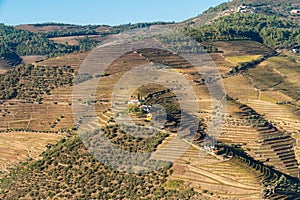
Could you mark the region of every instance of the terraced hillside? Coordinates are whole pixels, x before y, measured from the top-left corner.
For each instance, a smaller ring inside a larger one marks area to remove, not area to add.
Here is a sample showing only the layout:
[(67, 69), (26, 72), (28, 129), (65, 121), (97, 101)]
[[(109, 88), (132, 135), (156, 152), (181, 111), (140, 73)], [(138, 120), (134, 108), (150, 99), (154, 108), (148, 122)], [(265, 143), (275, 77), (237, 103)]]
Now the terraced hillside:
[[(167, 188), (172, 188), (173, 183), (180, 184), (182, 188), (192, 187), (204, 196), (211, 198), (250, 199), (248, 198), (259, 199), (261, 196), (263, 186), (260, 185), (260, 180), (259, 173), (257, 173), (250, 168), (245, 168), (233, 159), (225, 162), (220, 162), (217, 158), (209, 156), (199, 159), (200, 151), (191, 146), (190, 149), (179, 159), (175, 162), (173, 167), (174, 173), (164, 184)], [(293, 176), (297, 176), (297, 162), (292, 149), (296, 142), (289, 136), (278, 131), (270, 129), (268, 125), (259, 127), (256, 123), (251, 122), (248, 117), (252, 115), (253, 110), (247, 107), (244, 107), (233, 102), (234, 103), (228, 105), (226, 120), (220, 140), (228, 144), (237, 145), (241, 144), (243, 149), (256, 159), (273, 166), (277, 169)], [(155, 54), (148, 50), (143, 52), (134, 52), (118, 59), (106, 70), (106, 76), (101, 76), (101, 84), (98, 84), (96, 102), (90, 102), (95, 104), (97, 108), (97, 113), (100, 124), (106, 125), (114, 116), (111, 109), (111, 101), (112, 89), (115, 83), (121, 78), (123, 73), (137, 66), (153, 62), (162, 62), (169, 65), (177, 66), (177, 70), (186, 75), (187, 79), (196, 90), (196, 94), (200, 97), (199, 102), (201, 114), (204, 129), (211, 121), (210, 115), (213, 109), (209, 93), (205, 85), (199, 81), (199, 77), (194, 72), (194, 70), (188, 67), (188, 63), (176, 56), (166, 53)], [(51, 130), (55, 131), (73, 127), (71, 103), (72, 87), (68, 86), (63, 87), (52, 90), (50, 95), (43, 96), (42, 104), (34, 103), (28, 103), (27, 109), (24, 103), (19, 100), (10, 100), (3, 103), (3, 111), (7, 112), (5, 117), (3, 129), (10, 128), (31, 128), (37, 130)], [(241, 74), (226, 78), (224, 81), (229, 94), (245, 103), (251, 107), (258, 109), (257, 113), (268, 114), (264, 117), (269, 120), (272, 115), (266, 107), (262, 106), (260, 107), (253, 103), (255, 99), (272, 96), (265, 92), (261, 94), (256, 90), (251, 81)], [(77, 71), (86, 54), (77, 54), (55, 59), (50, 59), (34, 65), (50, 66), (52, 65), (60, 67), (72, 60), (71, 67)], [(175, 139), (165, 152), (172, 152), (172, 148), (176, 149), (182, 142), (177, 143)], [(60, 112), (52, 112), (47, 117), (40, 121), (42, 112), (55, 111)], [(165, 99), (168, 95), (173, 96), (169, 91), (168, 93), (157, 96), (158, 99)], [(140, 91), (141, 95), (146, 97), (155, 91), (151, 90), (144, 94)], [(239, 83), (248, 87), (243, 88), (234, 86), (234, 83)], [(240, 187), (238, 190), (234, 189), (234, 183), (239, 183)], [(88, 85), (92, 79), (81, 83)], [(222, 173), (225, 167), (229, 173)], [(199, 177), (195, 180), (191, 180), (191, 177)], [(24, 116), (18, 120), (16, 116)], [(163, 144), (169, 143), (167, 139)], [(184, 68), (178, 68), (178, 66), (184, 66)], [(64, 193), (61, 195), (66, 195), (71, 193)], [(259, 110), (263, 107), (266, 110)], [(14, 120), (15, 125), (11, 125)], [(163, 148), (163, 146), (158, 146), (158, 148)], [(236, 177), (231, 175), (236, 173)], [(221, 66), (224, 60), (220, 62)], [(19, 112), (24, 114), (15, 114)]]
[[(295, 140), (289, 134), (285, 134), (281, 131), (277, 129), (274, 125), (267, 121), (261, 116), (256, 113), (257, 112), (245, 105), (240, 105), (240, 110), (238, 114), (239, 119), (243, 119), (247, 121), (243, 123), (249, 126), (245, 127), (248, 131), (236, 131), (236, 134), (230, 133), (226, 134), (229, 138), (233, 137), (230, 142), (239, 141), (232, 136), (241, 133), (250, 133), (243, 136), (243, 139), (248, 139), (248, 141), (242, 141), (252, 153), (254, 158), (261, 161), (271, 166), (275, 166), (275, 168), (292, 176), (298, 177), (299, 168), (295, 155), (294, 148), (295, 144)], [(252, 129), (252, 133), (248, 132)]]
[(45, 60), (41, 62), (35, 63), (35, 65), (42, 66), (49, 66), (47, 67), (56, 66), (62, 67), (65, 66), (70, 66), (76, 71), (78, 71), (79, 68), (82, 63), (88, 54), (90, 52), (86, 52), (82, 53), (78, 53), (65, 55), (60, 57), (52, 58)]
[[(259, 160), (266, 161), (269, 165), (273, 165), (278, 166), (279, 169), (292, 175), (297, 176), (298, 174), (298, 167), (297, 162), (294, 155), (287, 156), (289, 155), (284, 150), (289, 148), (282, 149), (277, 149), (284, 152), (277, 154), (275, 149), (275, 153), (273, 148), (277, 148), (275, 145), (271, 145), (267, 142), (261, 145), (257, 143), (263, 138), (268, 136), (261, 130), (254, 127), (247, 119), (243, 120), (240, 119), (241, 115), (237, 113), (243, 112), (243, 109), (233, 105), (230, 109), (234, 111), (232, 114), (236, 116), (233, 119), (235, 123), (231, 123), (232, 119), (229, 118), (224, 128), (224, 135), (222, 135), (220, 139), (225, 141), (230, 144), (246, 144), (245, 149), (249, 148), (249, 153)], [(210, 102), (207, 90), (199, 90), (202, 98), (200, 101), (204, 114), (209, 108), (209, 104), (206, 106), (202, 103), (206, 101)], [(252, 195), (256, 196), (256, 198), (260, 194), (259, 190), (253, 191), (245, 191), (245, 194), (236, 193), (234, 198), (248, 197)], [(225, 196), (231, 193), (230, 190), (230, 186), (223, 186), (223, 192), (221, 196)], [(162, 59), (163, 55), (159, 54), (160, 58), (152, 57), (148, 54), (147, 59), (154, 61), (156, 59), (165, 60)], [(254, 184), (259, 184), (257, 177), (249, 175), (251, 176)], [(189, 166), (186, 173), (191, 173), (190, 169), (194, 169), (188, 164), (187, 165)], [(179, 146), (176, 147), (176, 142), (174, 147), (171, 146), (169, 152), (172, 152), (172, 148), (177, 149)], [(178, 66), (181, 60), (177, 60), (176, 66)], [(286, 154), (287, 157), (281, 157), (280, 154)], [(245, 173), (252, 174), (251, 170), (247, 172), (247, 169)], [(276, 134), (275, 131), (272, 137), (276, 138)], [(285, 164), (283, 163), (290, 163), (293, 162), (293, 165)], [(251, 90), (255, 91), (254, 88), (249, 86)], [(293, 141), (290, 137), (290, 141), (293, 146)], [(205, 95), (208, 99), (206, 100), (203, 98)], [(188, 178), (186, 179), (183, 178), (184, 181), (188, 181)], [(245, 136), (245, 132), (248, 133), (246, 138)], [(187, 154), (191, 157), (191, 152)], [(144, 96), (145, 94), (141, 92), (141, 95)], [(279, 133), (278, 138), (282, 135)], [(280, 147), (280, 143), (278, 143), (278, 147)], [(266, 145), (266, 149), (262, 148)], [(279, 138), (278, 142), (282, 141)], [(282, 140), (283, 144), (286, 141)], [(200, 89), (203, 86), (199, 86)], [(180, 142), (178, 145), (182, 145)], [(217, 176), (216, 174), (211, 176)], [(181, 179), (175, 179), (179, 181)], [(207, 123), (209, 120), (207, 118)], [(173, 155), (168, 155), (171, 157)], [(216, 192), (216, 189), (213, 191)], [(289, 147), (291, 150), (291, 146)], [(203, 191), (207, 192), (206, 190)]]
[[(92, 46), (94, 41), (100, 42), (108, 35), (139, 27), (150, 27), (161, 23), (131, 24), (114, 27), (100, 26), (79, 26), (56, 24), (25, 25), (17, 27), (20, 32), (30, 34), (57, 47), (64, 48), (59, 43), (70, 42), (66, 51), (70, 54), (34, 62), (28, 58), (29, 65), (22, 65), (0, 71), (0, 161), (0, 199), (186, 199), (300, 199), (300, 187), (299, 176), (300, 152), (299, 55), (288, 50), (299, 42), (297, 19), (290, 18), (286, 9), (297, 5), (297, 1), (285, 4), (284, 17), (272, 16), (273, 11), (256, 1), (245, 1), (263, 9), (254, 14), (243, 14), (228, 10), (242, 3), (236, 0), (211, 9), (199, 17), (174, 25), (198, 40), (209, 53), (196, 55), (202, 66), (195, 66), (187, 60), (197, 54), (193, 48), (185, 58), (169, 51), (147, 47), (130, 51), (115, 60), (102, 72), (98, 72), (103, 63), (97, 63), (96, 68), (88, 64), (86, 72), (82, 73), (82, 66), (86, 66), (85, 58), (97, 61), (97, 55), (83, 49), (79, 52), (71, 53), (88, 44)], [(164, 167), (147, 172), (134, 165), (145, 160), (141, 159), (130, 161), (130, 168), (123, 153), (118, 154), (113, 164), (123, 167), (121, 171), (108, 166), (104, 155), (89, 147), (106, 147), (104, 142), (98, 142), (102, 134), (119, 149), (132, 153), (147, 153), (149, 160), (163, 160)], [(214, 84), (224, 86), (226, 92), (209, 86)], [(81, 43), (79, 39), (87, 39), (85, 45), (79, 47)], [(284, 8), (275, 2), (279, 11)], [(103, 52), (107, 56), (117, 52)], [(13, 64), (5, 62), (0, 58), (1, 64)], [(28, 30), (38, 33), (37, 35), (23, 30)], [(85, 141), (90, 135), (92, 140)], [(138, 86), (133, 91), (131, 86)], [(82, 93), (77, 93), (78, 87)], [(185, 48), (174, 45), (179, 49)], [(220, 111), (225, 107), (225, 112)]]
[[(28, 159), (38, 159), (41, 153), (45, 151), (47, 145), (48, 147), (52, 144), (57, 144), (55, 143), (65, 135), (63, 134), (35, 132), (13, 131), (12, 132), (2, 133), (0, 135), (0, 146), (1, 152), (0, 158), (1, 162), (0, 169), (1, 173), (5, 173), (6, 172), (13, 167), (13, 164), (20, 161), (25, 161)], [(2, 174), (0, 175), (2, 178)]]
[[(249, 168), (240, 165), (233, 160), (223, 161), (201, 150), (196, 146), (191, 146), (180, 158), (175, 161), (174, 165), (171, 169), (175, 172), (168, 178), (168, 182), (178, 181), (183, 186), (191, 186), (198, 192), (202, 193), (203, 196), (207, 196), (211, 199), (261, 199), (262, 187), (259, 182), (259, 174)], [(166, 143), (161, 145), (166, 145), (170, 152), (177, 152), (174, 150), (183, 145), (180, 143), (172, 145)]]
[(261, 181), (265, 187), (263, 191), (263, 198), (274, 199), (282, 198), (285, 199), (299, 199), (300, 184), (299, 180), (281, 173), (257, 161), (250, 157), (242, 151), (236, 149), (223, 144), (218, 144), (216, 147), (216, 155), (222, 155), (225, 157), (230, 157), (231, 159), (235, 159), (239, 162), (249, 166), (257, 171), (261, 174)]
[[(66, 58), (54, 59), (56, 62), (46, 60), (41, 63), (35, 63), (34, 66), (29, 67), (30, 71), (30, 78), (25, 72), (26, 66), (21, 66), (14, 69), (10, 72), (7, 72), (0, 76), (5, 79), (18, 78), (20, 84), (15, 84), (15, 88), (20, 92), (18, 97), (8, 100), (1, 101), (1, 123), (0, 127), (2, 136), (0, 147), (6, 149), (2, 151), (3, 165), (1, 165), (1, 172), (5, 171), (8, 167), (8, 163), (12, 164), (27, 160), (29, 156), (35, 158), (46, 149), (47, 143), (55, 143), (66, 134), (61, 134), (74, 127), (74, 123), (72, 109), (72, 86), (64, 86), (60, 84), (52, 86), (45, 82), (47, 75), (49, 80), (54, 81), (53, 72), (57, 73), (57, 79), (64, 74), (59, 75), (59, 71), (63, 72), (67, 62), (72, 65), (71, 71), (79, 67), (86, 54), (66, 55)], [(33, 97), (38, 91), (34, 86), (31, 91), (35, 93), (31, 93), (27, 84), (33, 84), (35, 78), (37, 86), (43, 92), (34, 98)], [(14, 71), (16, 71), (23, 76), (18, 77)], [(10, 141), (12, 147), (8, 147), (9, 143), (4, 140)], [(41, 68), (39, 64), (44, 64)], [(12, 72), (15, 76), (11, 76)], [(13, 154), (15, 158), (11, 158)], [(8, 84), (6, 83), (2, 82), (2, 84)]]
[(279, 91), (289, 96), (297, 101), (299, 98), (299, 83), (297, 80), (299, 76), (299, 64), (294, 59), (287, 57), (283, 56), (281, 57), (277, 57), (271, 58), (265, 61), (253, 69), (249, 69), (245, 74), (252, 79), (255, 84), (257, 88), (264, 90), (272, 90)]
[[(246, 151), (256, 159), (261, 161), (271, 166), (275, 166), (275, 168), (292, 176), (298, 177), (299, 168), (296, 157), (298, 157), (298, 152), (294, 150), (296, 140), (289, 134), (284, 134), (282, 131), (289, 131), (288, 127), (281, 128), (281, 132), (275, 128), (269, 128), (273, 126), (269, 123), (261, 125), (254, 121), (256, 117), (251, 115), (255, 114), (256, 112), (247, 106), (228, 105), (227, 110), (228, 116), (228, 120), (225, 124), (223, 132), (225, 133), (219, 139), (230, 144), (241, 144)], [(227, 91), (234, 96), (237, 97), (247, 104), (251, 105), (256, 108), (258, 108), (251, 104), (249, 99), (253, 99), (252, 101), (263, 96), (254, 86), (251, 81), (242, 75), (239, 75), (231, 77), (225, 79), (225, 87), (232, 88), (231, 90)], [(296, 116), (294, 113), (284, 106), (276, 105), (278, 108), (282, 108), (282, 112), (277, 112), (273, 105), (273, 111), (281, 115), (288, 115), (295, 118)], [(272, 122), (272, 118), (269, 118), (269, 115), (272, 115), (272, 112), (258, 110), (263, 114)], [(264, 98), (272, 98), (273, 93), (263, 93)], [(290, 127), (292, 127), (297, 130), (297, 124), (299, 121), (295, 120)], [(236, 87), (235, 84), (248, 85), (246, 88), (242, 87)], [(282, 94), (278, 94), (279, 98), (289, 98)], [(206, 96), (204, 91), (202, 89), (201, 97)], [(267, 105), (267, 102), (262, 102), (262, 105)], [(243, 80), (245, 83), (241, 83), (239, 79)], [(253, 96), (249, 95), (249, 91), (253, 94)], [(278, 123), (274, 122), (275, 126), (278, 126)], [(269, 107), (264, 106), (264, 110)], [(155, 60), (155, 58), (151, 58), (151, 60)], [(199, 102), (204, 101), (204, 98)], [(262, 119), (263, 121), (267, 122), (266, 120)], [(208, 119), (206, 123), (210, 120)]]
[[(28, 65), (29, 66), (20, 66), (15, 68), (11, 71), (1, 75), (2, 83), (2, 95), (1, 110), (2, 118), (1, 129), (13, 129), (17, 128), (39, 130), (48, 130), (52, 128), (57, 131), (62, 129), (54, 128), (57, 123), (65, 122), (69, 125), (60, 127), (62, 128), (71, 128), (72, 127), (71, 94), (72, 90), (71, 87), (73, 83), (74, 71), (71, 67), (44, 67)], [(44, 113), (48, 113), (48, 115), (44, 117)], [(66, 122), (71, 119), (70, 123)], [(5, 80), (10, 80), (6, 82)]]

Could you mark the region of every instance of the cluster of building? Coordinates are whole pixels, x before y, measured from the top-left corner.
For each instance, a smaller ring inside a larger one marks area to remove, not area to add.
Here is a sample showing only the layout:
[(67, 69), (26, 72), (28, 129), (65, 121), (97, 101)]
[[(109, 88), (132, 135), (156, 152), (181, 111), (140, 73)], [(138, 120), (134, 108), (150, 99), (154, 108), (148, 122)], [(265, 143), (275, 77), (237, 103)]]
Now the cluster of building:
[(243, 13), (255, 13), (256, 9), (255, 7), (249, 6), (239, 6), (236, 8), (236, 12)]
[(223, 11), (222, 15), (237, 13), (254, 13), (256, 12), (256, 8), (252, 6), (246, 6), (243, 5), (230, 9)]
[(151, 106), (149, 105), (140, 105), (142, 104), (141, 100), (137, 99), (130, 99), (132, 100), (128, 101), (128, 105), (140, 106), (139, 107), (145, 114), (146, 112), (146, 121), (151, 121), (153, 116), (153, 115), (150, 110), (151, 108)]
[[(234, 8), (223, 11), (223, 14), (238, 13), (256, 13), (258, 9), (259, 8), (257, 8), (253, 6), (245, 5), (240, 5), (242, 6), (238, 6)], [(294, 9), (289, 12), (293, 15), (300, 15), (300, 9)]]

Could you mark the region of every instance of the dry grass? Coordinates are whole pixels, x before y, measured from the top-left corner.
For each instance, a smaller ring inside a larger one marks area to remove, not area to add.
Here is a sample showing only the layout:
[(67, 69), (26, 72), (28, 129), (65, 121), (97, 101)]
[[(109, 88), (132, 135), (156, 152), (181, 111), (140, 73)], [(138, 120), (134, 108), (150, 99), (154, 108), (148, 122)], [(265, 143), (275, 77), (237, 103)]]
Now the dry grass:
[[(0, 105), (1, 113), (0, 122), (0, 129), (15, 128), (30, 128), (34, 130), (50, 130), (57, 131), (63, 128), (68, 129), (72, 127), (74, 123), (73, 119), (72, 106), (72, 87), (65, 87), (58, 89), (54, 90), (51, 95), (44, 95), (42, 104), (34, 103), (27, 103), (22, 100), (11, 100), (7, 101)], [(56, 123), (55, 127), (51, 127), (55, 121)]]
[(0, 67), (0, 74), (3, 74), (8, 71), (7, 69)]
[(292, 101), (293, 99), (286, 95), (281, 92), (277, 91), (262, 91), (261, 94), (260, 100), (263, 101), (264, 101), (272, 103), (281, 102)]
[(63, 44), (73, 45), (74, 46), (79, 44), (79, 41), (77, 40), (87, 37), (93, 40), (102, 41), (103, 39), (103, 37), (98, 35), (83, 35), (81, 36), (68, 36), (62, 37), (48, 38), (51, 40), (56, 43)]
[(89, 52), (84, 52), (86, 53), (77, 53), (65, 55), (60, 57), (52, 58), (46, 60), (41, 62), (36, 63), (35, 65), (42, 66), (50, 66), (48, 67), (57, 66), (61, 66), (59, 67), (66, 66), (70, 66), (76, 70), (78, 70), (80, 66), (85, 59)]
[(40, 61), (45, 59), (45, 56), (40, 56), (36, 55), (38, 56), (21, 56), (22, 60), (23, 63), (26, 64), (31, 64), (35, 62)]
[(29, 158), (34, 158), (32, 159), (38, 158), (41, 153), (46, 150), (46, 144), (54, 144), (65, 135), (56, 134), (28, 132), (10, 132), (8, 133), (0, 133), (0, 171), (6, 171), (7, 167), (17, 162), (24, 161)]
[(214, 54), (210, 54), (211, 57), (213, 61), (222, 75), (227, 73), (231, 70), (234, 65), (235, 67), (235, 63), (233, 63), (226, 59), (225, 58), (222, 54), (216, 53), (212, 53)]
[(251, 81), (244, 76), (240, 74), (238, 75), (229, 77), (223, 80), (224, 81), (224, 85), (227, 93), (228, 94), (233, 97), (242, 100), (254, 99), (258, 99), (258, 91), (256, 91)]
[(252, 41), (246, 40), (243, 40), (239, 41), (213, 42), (212, 44), (218, 48), (219, 50), (223, 51), (225, 56), (235, 56), (254, 55), (261, 55), (266, 54), (272, 52), (272, 50), (266, 47), (260, 43)]
[(258, 178), (258, 174), (249, 168), (245, 168), (234, 161), (222, 161), (203, 152), (200, 155), (200, 151), (194, 147), (190, 147), (174, 164), (172, 168), (174, 172), (169, 178), (167, 183), (173, 183), (172, 186), (176, 185), (179, 187), (193, 187), (195, 191), (202, 193), (204, 195), (209, 195), (213, 199), (261, 199), (261, 187)]
[(295, 100), (299, 99), (300, 93), (300, 85), (299, 81), (300, 73), (300, 67), (299, 69), (300, 64), (293, 59), (288, 57), (273, 57), (268, 59), (257, 66), (257, 67), (250, 69), (245, 72), (246, 76), (250, 77), (253, 81), (253, 82), (258, 88), (266, 90), (270, 90), (279, 91), (292, 98)]
[(265, 66), (269, 66), (274, 67), (272, 68), (279, 71), (276, 71), (284, 76), (286, 76), (287, 81), (288, 81), (291, 83), (296, 84), (299, 88), (300, 86), (299, 80), (300, 74), (300, 64), (295, 61), (294, 59), (287, 57), (272, 57), (262, 64)]

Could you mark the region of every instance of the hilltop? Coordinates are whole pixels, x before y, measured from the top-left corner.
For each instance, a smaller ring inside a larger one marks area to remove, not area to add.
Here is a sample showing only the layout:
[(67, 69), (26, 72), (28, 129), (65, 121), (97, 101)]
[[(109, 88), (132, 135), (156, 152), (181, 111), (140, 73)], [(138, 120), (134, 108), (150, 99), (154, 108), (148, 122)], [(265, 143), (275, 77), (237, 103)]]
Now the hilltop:
[(182, 23), (187, 24), (203, 24), (210, 23), (215, 20), (223, 16), (227, 16), (231, 14), (240, 13), (254, 13), (263, 14), (271, 16), (275, 16), (290, 20), (298, 24), (300, 23), (300, 15), (292, 12), (295, 10), (300, 10), (300, 3), (296, 0), (291, 0), (287, 1), (281, 0), (268, 0), (264, 1), (252, 0), (234, 0), (232, 1), (223, 3), (215, 7), (210, 8), (198, 16), (187, 20)]

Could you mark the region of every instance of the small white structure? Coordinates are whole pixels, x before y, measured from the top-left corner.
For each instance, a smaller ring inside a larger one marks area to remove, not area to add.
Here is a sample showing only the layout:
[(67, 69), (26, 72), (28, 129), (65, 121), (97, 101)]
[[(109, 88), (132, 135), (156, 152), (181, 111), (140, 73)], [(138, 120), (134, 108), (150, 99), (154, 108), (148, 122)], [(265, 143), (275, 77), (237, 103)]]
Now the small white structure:
[(295, 53), (300, 53), (300, 49), (295, 48), (291, 50), (294, 52)]
[(132, 100), (128, 101), (128, 105), (140, 105), (141, 101), (140, 103), (140, 100), (136, 99), (130, 99)]
[(256, 9), (255, 7), (249, 6), (238, 6), (236, 9), (237, 12), (242, 13), (254, 13)]
[(291, 10), (291, 14), (300, 14), (300, 9), (293, 9), (295, 10)]
[(241, 11), (240, 9), (240, 13), (246, 13), (250, 12), (250, 11), (246, 9), (242, 9)]

